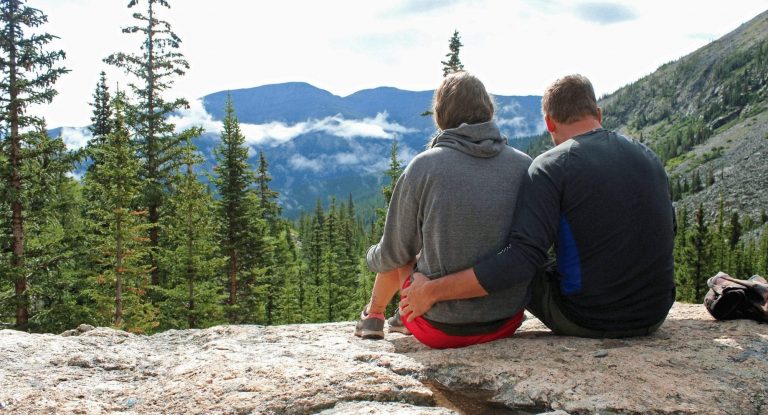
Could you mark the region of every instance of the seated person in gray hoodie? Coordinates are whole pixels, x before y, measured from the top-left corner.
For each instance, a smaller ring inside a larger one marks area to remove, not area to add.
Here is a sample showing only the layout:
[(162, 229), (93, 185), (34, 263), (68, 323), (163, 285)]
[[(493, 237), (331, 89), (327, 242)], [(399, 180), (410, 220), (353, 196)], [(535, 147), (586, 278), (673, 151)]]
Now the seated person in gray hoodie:
[[(354, 335), (370, 339), (382, 339), (384, 334), (385, 307), (401, 287), (407, 287), (414, 268), (433, 279), (469, 267), (481, 259), (491, 256), (506, 244), (520, 184), (531, 162), (530, 157), (510, 147), (494, 121), (494, 103), (481, 81), (467, 72), (461, 71), (445, 77), (433, 97), (433, 115), (440, 133), (430, 141), (427, 149), (411, 161), (395, 185), (387, 213), (383, 235), (379, 243), (369, 249), (366, 257), (369, 268), (377, 273), (370, 302), (363, 310)], [(388, 321), (390, 330), (413, 334), (419, 341), (433, 348), (447, 348), (468, 346), (510, 336), (521, 325), (525, 305), (528, 301), (528, 281), (521, 280), (516, 284), (486, 297), (437, 303), (429, 312), (411, 322), (406, 322), (397, 314)]]

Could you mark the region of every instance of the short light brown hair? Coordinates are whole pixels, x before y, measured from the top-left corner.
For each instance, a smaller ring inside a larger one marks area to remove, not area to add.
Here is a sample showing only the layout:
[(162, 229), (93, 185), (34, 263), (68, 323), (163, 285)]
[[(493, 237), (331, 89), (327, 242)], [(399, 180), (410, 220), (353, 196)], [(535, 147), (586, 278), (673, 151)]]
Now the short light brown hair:
[(569, 124), (588, 116), (598, 117), (599, 115), (594, 90), (592, 84), (585, 76), (578, 74), (574, 74), (563, 77), (557, 80), (546, 89), (542, 98), (542, 111), (543, 115), (547, 115), (554, 121), (564, 124)]
[(435, 92), (433, 102), (433, 112), (435, 122), (439, 129), (444, 130), (459, 127), (462, 123), (473, 124), (482, 123), (492, 120), (494, 113), (494, 105), (493, 100), (486, 90), (482, 82), (476, 77), (465, 71), (459, 71), (446, 76)]

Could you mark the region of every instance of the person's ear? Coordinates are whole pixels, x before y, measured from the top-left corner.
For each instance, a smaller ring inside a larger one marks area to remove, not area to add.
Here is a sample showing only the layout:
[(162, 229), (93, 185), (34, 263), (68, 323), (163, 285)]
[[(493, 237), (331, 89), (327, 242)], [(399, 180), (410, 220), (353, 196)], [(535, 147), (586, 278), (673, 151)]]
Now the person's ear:
[(545, 121), (548, 132), (552, 133), (555, 131), (556, 127), (554, 122), (548, 114), (544, 116), (544, 121)]
[(599, 107), (597, 107), (597, 120), (601, 125), (602, 123), (602, 109)]

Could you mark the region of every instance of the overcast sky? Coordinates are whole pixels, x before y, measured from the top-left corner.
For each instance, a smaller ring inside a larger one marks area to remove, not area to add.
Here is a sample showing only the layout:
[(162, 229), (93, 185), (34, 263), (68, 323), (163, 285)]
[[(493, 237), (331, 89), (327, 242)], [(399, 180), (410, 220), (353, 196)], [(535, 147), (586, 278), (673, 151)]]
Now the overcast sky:
[[(168, 98), (183, 97), (192, 100), (213, 92), (291, 81), (304, 81), (342, 97), (367, 87), (390, 86), (410, 90), (433, 90), (440, 81), (449, 39), (455, 29), (459, 31), (464, 45), (460, 55), (466, 69), (477, 75), (492, 93), (503, 95), (539, 95), (550, 82), (567, 73), (582, 73), (590, 78), (601, 96), (654, 71), (660, 65), (689, 53), (732, 30), (766, 9), (766, 0), (704, 1), (698, 0), (576, 1), (554, 0), (420, 0), (380, 1), (348, 0), (266, 1), (238, 0), (170, 0), (172, 9), (160, 8), (159, 17), (169, 21), (183, 42), (181, 50), (192, 66), (185, 76), (178, 79)], [(72, 70), (55, 84), (59, 94), (51, 105), (33, 110), (47, 119), (49, 127), (89, 125), (91, 96), (101, 70), (106, 70), (111, 87), (128, 82), (118, 69), (103, 64), (102, 59), (114, 51), (139, 52), (140, 36), (121, 33), (121, 28), (133, 23), (127, 0), (30, 0), (28, 4), (47, 13), (50, 22), (42, 28), (61, 38), (52, 45), (67, 52), (66, 67)]]

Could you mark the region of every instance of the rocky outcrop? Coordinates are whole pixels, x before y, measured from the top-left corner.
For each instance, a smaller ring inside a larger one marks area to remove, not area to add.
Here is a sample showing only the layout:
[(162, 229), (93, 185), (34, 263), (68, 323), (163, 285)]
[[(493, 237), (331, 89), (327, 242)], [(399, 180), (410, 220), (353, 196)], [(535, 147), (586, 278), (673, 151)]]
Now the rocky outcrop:
[(528, 319), (514, 338), (456, 350), (430, 350), (410, 337), (394, 334), (383, 341), (365, 341), (352, 336), (353, 323), (275, 326), (221, 326), (203, 330), (170, 331), (151, 336), (139, 336), (106, 328), (72, 330), (65, 336), (0, 330), (0, 413), (121, 413), (346, 414), (555, 413), (768, 414), (768, 325), (746, 320), (715, 322), (700, 305), (676, 304), (664, 326), (655, 334), (642, 339), (600, 340), (555, 336), (535, 319)]
[[(688, 159), (669, 172), (671, 176), (680, 175), (690, 180), (695, 170), (704, 181), (711, 173), (715, 180), (714, 184), (697, 193), (688, 194), (675, 205), (679, 211), (685, 205), (690, 217), (701, 203), (712, 221), (722, 200), (726, 213), (738, 212), (742, 218), (746, 215), (757, 221), (763, 212), (768, 211), (768, 173), (768, 110), (735, 123), (732, 127), (710, 138), (707, 143), (699, 146), (692, 150)], [(715, 153), (723, 155), (712, 158), (706, 155)]]

